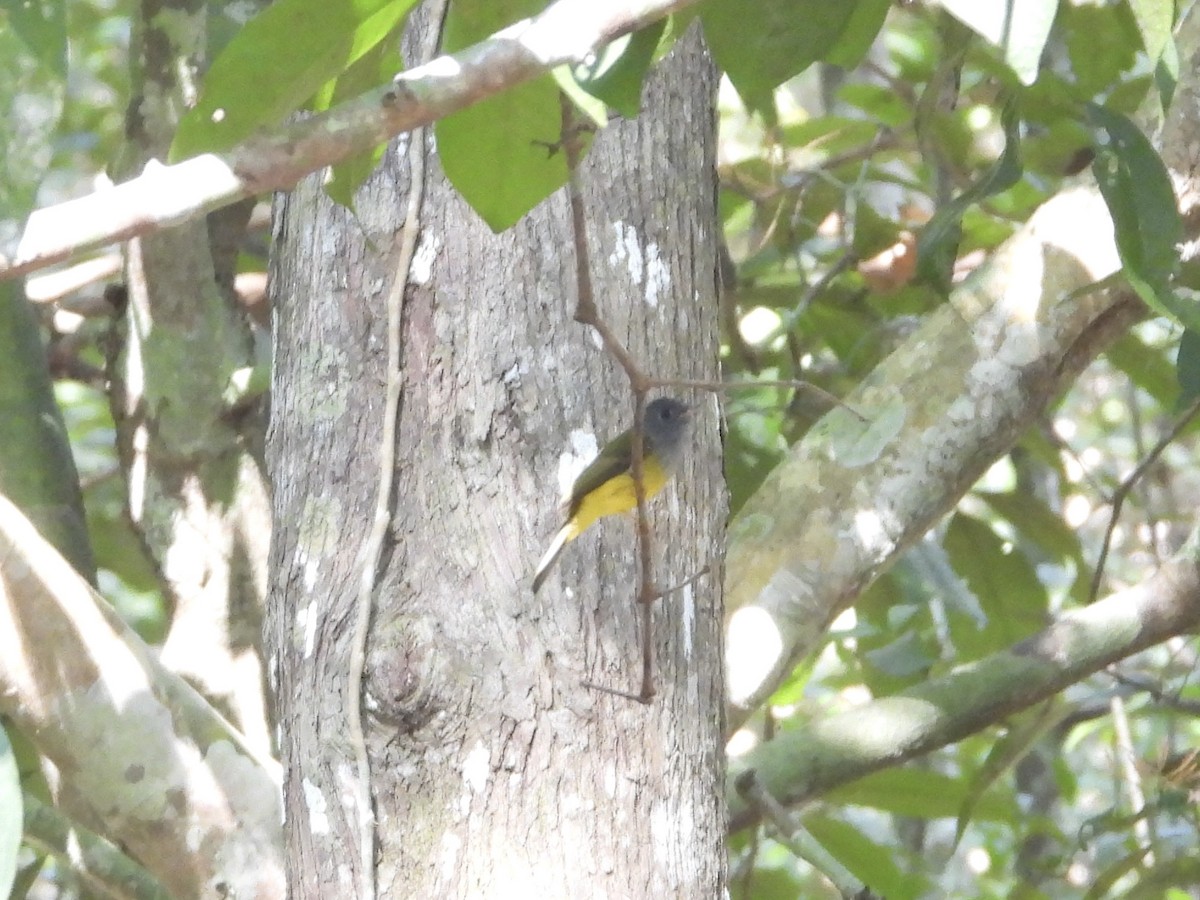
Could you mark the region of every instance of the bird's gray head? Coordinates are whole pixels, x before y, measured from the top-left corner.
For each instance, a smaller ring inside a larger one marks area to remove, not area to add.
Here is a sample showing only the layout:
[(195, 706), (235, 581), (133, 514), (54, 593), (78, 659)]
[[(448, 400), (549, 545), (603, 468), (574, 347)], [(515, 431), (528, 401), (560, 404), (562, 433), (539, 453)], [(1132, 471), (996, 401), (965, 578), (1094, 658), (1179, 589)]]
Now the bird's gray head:
[(667, 468), (676, 463), (681, 455), (687, 434), (691, 411), (688, 405), (674, 398), (662, 397), (651, 401), (645, 408), (644, 431), (648, 444)]

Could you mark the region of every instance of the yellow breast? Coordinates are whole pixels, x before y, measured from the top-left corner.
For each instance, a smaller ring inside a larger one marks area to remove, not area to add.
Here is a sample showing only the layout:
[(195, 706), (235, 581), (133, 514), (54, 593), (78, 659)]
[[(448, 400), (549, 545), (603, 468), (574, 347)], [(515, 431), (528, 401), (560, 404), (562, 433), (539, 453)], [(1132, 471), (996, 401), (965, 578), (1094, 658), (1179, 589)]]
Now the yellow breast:
[[(605, 516), (630, 511), (637, 505), (635, 486), (632, 476), (626, 471), (605, 482), (582, 498), (571, 521), (572, 529), (570, 540), (582, 533), (598, 519)], [(658, 461), (647, 457), (643, 464), (643, 484), (646, 498), (650, 498), (659, 492), (667, 482), (667, 473)]]

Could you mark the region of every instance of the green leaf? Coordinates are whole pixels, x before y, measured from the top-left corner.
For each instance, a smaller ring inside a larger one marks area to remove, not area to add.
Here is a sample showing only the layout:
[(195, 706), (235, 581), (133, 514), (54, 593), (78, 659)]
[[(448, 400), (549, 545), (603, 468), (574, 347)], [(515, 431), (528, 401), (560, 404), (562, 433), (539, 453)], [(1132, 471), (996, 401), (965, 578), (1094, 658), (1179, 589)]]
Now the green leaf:
[(973, 620), (964, 622), (963, 617), (951, 614), (951, 633), (961, 661), (975, 659), (1009, 646), (1034, 633), (1045, 624), (1047, 603), (1046, 591), (1027, 558), (1016, 549), (1007, 546), (991, 527), (975, 518), (957, 512), (952, 518), (943, 543), (952, 565), (978, 599), (988, 619), (985, 629), (979, 630)]
[[(1087, 98), (1110, 89), (1118, 82), (1122, 74), (1128, 72), (1137, 62), (1139, 38), (1135, 23), (1125, 4), (1083, 5), (1068, 3), (1063, 7), (1062, 30), (1077, 89), (1076, 97)], [(1105, 47), (1104, 53), (1096, 53), (1096, 47)]]
[(886, 897), (890, 900), (906, 900), (918, 896), (920, 883), (912, 876), (905, 874), (894, 861), (896, 854), (887, 851), (884, 847), (868, 838), (857, 828), (840, 819), (819, 813), (804, 815), (803, 826), (822, 847), (857, 878), (870, 888), (873, 896)]
[(1057, 11), (1058, 0), (939, 0), (941, 6), (966, 25), (1002, 51), (1005, 61), (1026, 85), (1032, 84), (1037, 78), (1041, 56)]
[(54, 78), (60, 80), (65, 79), (67, 72), (67, 30), (64, 0), (6, 0), (0, 7), (0, 31), (6, 30), (3, 25), (10, 24), (14, 35)]
[(912, 680), (914, 676), (923, 675), (928, 672), (936, 660), (924, 647), (920, 637), (914, 631), (908, 631), (881, 647), (867, 651), (863, 655), (866, 661), (886, 675), (896, 679)]
[[(398, 33), (392, 37), (381, 41), (356, 61), (334, 81), (329, 83), (328, 88), (317, 100), (316, 108), (328, 108), (345, 99), (352, 98), (376, 85), (383, 83), (402, 69), (403, 65), (398, 46)], [(332, 167), (330, 179), (324, 184), (324, 190), (329, 197), (349, 209), (353, 209), (353, 195), (376, 168), (386, 148), (386, 142)]]
[(657, 54), (668, 23), (664, 18), (630, 35), (625, 36), (603, 47), (586, 63), (574, 67), (572, 74), (576, 82), (585, 92), (598, 99), (628, 118), (636, 117), (640, 110), (642, 89), (645, 76)]
[(273, 126), (301, 107), (321, 89), (398, 28), (416, 0), (352, 0), (330, 4), (327, 0), (278, 0), (248, 22), (214, 62), (206, 76), (199, 103), (182, 118), (169, 155), (172, 162), (202, 152), (217, 152), (229, 149), (261, 127)]
[(1200, 331), (1200, 308), (1195, 302), (1177, 296), (1170, 285), (1178, 266), (1177, 245), (1182, 237), (1182, 227), (1170, 178), (1160, 157), (1140, 130), (1126, 116), (1095, 104), (1088, 104), (1090, 122), (1108, 139), (1098, 147), (1093, 171), (1113, 219), (1117, 247), (1126, 279), (1142, 300), (1158, 313), (1175, 319), (1188, 328)]
[(858, 0), (854, 4), (854, 10), (838, 41), (824, 57), (825, 61), (843, 68), (852, 68), (860, 64), (872, 45), (882, 27), (891, 4), (889, 0)]
[(0, 114), (5, 125), (0, 130), (0, 256), (15, 256), (17, 243), (39, 186), (52, 158), (54, 144), (52, 138), (59, 122), (65, 94), (65, 80), (43, 58), (45, 53), (24, 40), (25, 34), (3, 26), (4, 19), (0, 16)]
[(1058, 562), (1074, 562), (1079, 566), (1085, 566), (1082, 549), (1077, 532), (1068, 525), (1038, 497), (1024, 490), (1015, 490), (1010, 492), (995, 492), (977, 491), (976, 495), (988, 504), (991, 509), (1010, 523), (1016, 531)]
[(1170, 408), (1177, 405), (1180, 391), (1180, 374), (1177, 367), (1185, 361), (1183, 356), (1178, 357), (1176, 367), (1172, 365), (1161, 349), (1147, 345), (1137, 333), (1131, 331), (1119, 338), (1105, 353), (1106, 358), (1115, 366), (1125, 373), (1138, 388), (1148, 393), (1161, 407)]
[(1015, 99), (1011, 99), (1004, 105), (1001, 115), (1001, 123), (1005, 136), (1005, 147), (999, 158), (984, 172), (980, 178), (947, 204), (938, 210), (922, 230), (918, 240), (918, 271), (923, 281), (947, 289), (962, 232), (962, 220), (969, 208), (987, 198), (1014, 185), (1021, 178), (1022, 166), (1020, 151), (1020, 117)]
[(780, 433), (781, 423), (779, 392), (771, 388), (738, 391), (736, 397), (730, 397), (729, 416), (730, 425), (725, 455), (726, 475), (731, 497), (731, 507), (733, 511), (739, 510), (772, 470), (777, 466), (787, 449), (787, 442)]
[(1178, 81), (1180, 68), (1180, 62), (1177, 47), (1173, 41), (1167, 44), (1161, 57), (1155, 67), (1154, 80), (1159, 92), (1160, 107), (1164, 111), (1168, 110), (1171, 106)]
[(1174, 14), (1173, 3), (1162, 0), (1128, 0), (1128, 5), (1133, 14), (1146, 53), (1152, 62), (1157, 63), (1163, 55), (1168, 45), (1172, 43), (1172, 31)]
[(878, 126), (860, 118), (836, 115), (821, 115), (780, 126), (780, 136), (785, 145), (792, 151), (806, 150), (803, 159), (821, 162), (831, 156), (867, 146), (878, 136)]
[(1176, 367), (1179, 389), (1179, 394), (1175, 409), (1180, 412), (1192, 403), (1200, 394), (1200, 333), (1189, 328), (1184, 330), (1178, 349)]
[[(828, 792), (824, 799), (832, 805), (852, 804), (874, 808), (890, 813), (927, 819), (948, 818), (956, 816), (967, 793), (967, 786), (960, 777), (953, 777), (926, 769), (904, 768), (882, 770)], [(1014, 814), (1012, 797), (989, 795), (982, 798), (975, 810), (977, 820), (1001, 821)]]
[(746, 894), (746, 886), (743, 880), (730, 880), (730, 897), (734, 900), (795, 900), (798, 896), (802, 896), (801, 892), (804, 885), (793, 871), (794, 866), (783, 867), (777, 866), (768, 867), (762, 864), (756, 864), (753, 871), (751, 891)]
[[(436, 123), (438, 154), (446, 175), (475, 211), (497, 232), (509, 227), (568, 180), (566, 157), (559, 149), (562, 121), (559, 90), (550, 74), (475, 104)], [(543, 5), (535, 0), (463, 0), (450, 5), (444, 29), (443, 46), (448, 53), (465, 47), (524, 17), (536, 13)]]
[(705, 0), (700, 9), (706, 40), (719, 67), (723, 69), (748, 106), (759, 107), (768, 104), (771, 91), (835, 49), (854, 16), (858, 4), (825, 0), (757, 0), (753, 4), (740, 0)]
[(575, 79), (569, 66), (563, 65), (554, 68), (551, 73), (557, 86), (583, 115), (599, 130), (607, 126), (608, 122), (608, 108), (605, 103), (584, 90)]
[(1014, 764), (1026, 754), (1031, 746), (1048, 730), (1062, 720), (1066, 712), (1063, 702), (1053, 698), (1031, 710), (1027, 710), (1009, 721), (1005, 735), (994, 744), (983, 764), (971, 779), (959, 810), (954, 843), (955, 848), (961, 839), (976, 807), (980, 804), (987, 790)]
[(905, 126), (913, 119), (914, 112), (908, 101), (895, 91), (880, 85), (858, 82), (852, 82), (841, 87), (838, 92), (838, 99), (846, 104), (857, 108), (881, 124), (894, 128)]
[(8, 896), (16, 875), (18, 856), (23, 828), (23, 804), (18, 766), (4, 727), (0, 727), (0, 896)]

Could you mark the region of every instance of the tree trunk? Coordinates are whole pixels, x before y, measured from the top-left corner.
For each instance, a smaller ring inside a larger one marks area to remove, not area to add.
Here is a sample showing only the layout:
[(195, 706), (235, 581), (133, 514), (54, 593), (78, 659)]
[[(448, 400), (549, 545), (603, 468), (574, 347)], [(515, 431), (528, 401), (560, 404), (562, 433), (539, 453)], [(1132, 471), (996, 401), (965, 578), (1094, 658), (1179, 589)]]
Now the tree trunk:
[[(720, 553), (725, 515), (715, 403), (697, 397), (689, 455), (677, 478), (652, 505), (654, 578), (665, 587), (713, 564), (714, 572), (655, 605), (656, 696), (648, 706), (581, 686), (584, 680), (636, 692), (640, 678), (635, 527), (623, 518), (608, 519), (570, 545), (541, 593), (530, 592), (532, 568), (559, 523), (560, 459), (593, 437), (599, 444), (630, 423), (632, 404), (626, 380), (587, 330), (573, 322), (576, 265), (566, 197), (561, 191), (504, 234), (492, 235), (440, 175), (430, 141), (420, 241), (404, 298), (393, 514), (375, 591), (363, 714), (371, 765), (379, 896), (714, 897), (724, 892)], [(356, 770), (347, 713), (358, 700), (347, 680), (362, 545), (369, 529), (378, 476), (386, 362), (385, 301), (396, 273), (400, 227), (409, 190), (408, 140), (402, 139), (358, 196), (357, 218), (330, 203), (311, 178), (281, 204), (276, 225), (276, 369), (268, 455), (276, 493), (268, 633), (282, 735), (291, 888), (295, 896), (360, 896), (358, 841), (364, 823), (353, 801)], [(582, 168), (595, 293), (602, 315), (651, 375), (713, 379), (717, 366), (714, 71), (695, 34), (678, 46), (647, 89), (641, 117), (605, 128)]]
[[(255, 750), (266, 755), (271, 749), (260, 646), (267, 579), (265, 565), (271, 522), (261, 455), (262, 405), (238, 389), (255, 364), (250, 326), (233, 293), (237, 254), (252, 205), (245, 202), (130, 242), (126, 247), (125, 283), (129, 293), (109, 364), (110, 395), (131, 520), (145, 544), (171, 608), (171, 625), (160, 655), (165, 666), (185, 677), (240, 728)], [(195, 77), (204, 55), (204, 5), (174, 2), (144, 5), (132, 36), (134, 92), (126, 119), (125, 167), (130, 174), (165, 158), (181, 111), (194, 101)]]

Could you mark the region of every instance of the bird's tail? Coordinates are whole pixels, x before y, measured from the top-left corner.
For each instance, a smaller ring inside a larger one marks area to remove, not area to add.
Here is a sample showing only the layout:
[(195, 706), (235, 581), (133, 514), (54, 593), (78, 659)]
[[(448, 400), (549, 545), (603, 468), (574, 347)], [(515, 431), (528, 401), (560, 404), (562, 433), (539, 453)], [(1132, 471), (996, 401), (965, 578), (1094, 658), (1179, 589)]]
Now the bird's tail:
[(554, 563), (557, 559), (565, 545), (573, 535), (572, 525), (568, 521), (555, 535), (544, 555), (539, 562), (533, 578), (532, 587), (533, 592), (537, 593)]

